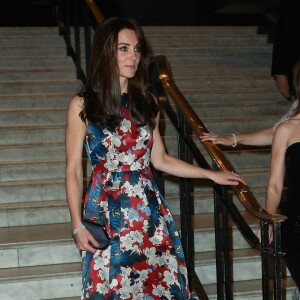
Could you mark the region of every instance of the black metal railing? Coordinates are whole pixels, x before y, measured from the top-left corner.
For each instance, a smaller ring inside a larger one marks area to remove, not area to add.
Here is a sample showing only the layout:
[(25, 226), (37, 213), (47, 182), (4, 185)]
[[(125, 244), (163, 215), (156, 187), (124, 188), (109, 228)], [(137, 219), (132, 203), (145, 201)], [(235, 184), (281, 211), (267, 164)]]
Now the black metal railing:
[[(218, 299), (233, 299), (233, 276), (231, 252), (232, 247), (231, 234), (231, 228), (228, 223), (231, 219), (252, 247), (261, 251), (263, 299), (269, 300), (272, 293), (275, 300), (281, 299), (281, 284), (280, 261), (282, 256), (280, 240), (281, 224), (286, 218), (281, 215), (271, 215), (262, 208), (250, 191), (247, 186), (241, 185), (232, 187), (231, 190), (251, 214), (257, 218), (261, 228), (262, 243), (260, 242), (229, 195), (228, 188), (212, 183), (214, 194), (214, 206), (216, 261), (217, 279), (217, 291)], [(205, 142), (204, 147), (213, 161), (212, 166), (208, 163), (193, 140), (192, 135), (198, 137), (207, 130), (205, 126), (197, 116), (173, 81), (167, 60), (164, 56), (153, 57), (150, 68), (152, 88), (158, 99), (161, 107), (171, 121), (178, 134), (178, 157), (189, 162), (194, 161), (201, 167), (219, 170), (235, 171), (233, 167), (219, 147)], [(73, 0), (60, 0), (59, 5), (59, 32), (65, 38), (67, 55), (71, 56), (76, 66), (77, 77), (85, 84), (91, 46), (92, 30), (102, 18), (93, 1)], [(181, 236), (187, 262), (190, 283), (200, 299), (209, 299), (195, 271), (194, 260), (194, 234), (192, 221), (194, 213), (193, 200), (193, 183), (190, 179), (180, 178), (180, 196)], [(269, 224), (273, 224), (274, 242), (272, 248), (269, 244)], [(156, 173), (156, 179), (160, 184), (160, 188), (163, 193), (164, 188), (163, 177)], [(168, 96), (172, 99), (176, 107), (176, 112), (169, 101)], [(270, 265), (270, 259), (274, 267), (273, 276), (271, 276)], [(274, 277), (273, 285), (273, 293), (270, 285), (270, 277)], [(84, 41), (82, 41), (81, 35), (84, 35)], [(84, 57), (85, 63), (84, 67), (82, 61)]]

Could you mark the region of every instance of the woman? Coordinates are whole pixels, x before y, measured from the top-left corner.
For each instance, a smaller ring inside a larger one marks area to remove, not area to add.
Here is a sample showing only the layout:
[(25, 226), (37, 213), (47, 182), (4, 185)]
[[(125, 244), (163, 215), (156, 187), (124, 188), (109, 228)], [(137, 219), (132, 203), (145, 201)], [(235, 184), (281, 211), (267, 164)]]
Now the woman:
[(235, 147), (239, 144), (254, 146), (270, 146), (272, 143), (273, 136), (277, 126), (283, 122), (288, 119), (294, 114), (295, 110), (298, 105), (298, 100), (295, 100), (286, 114), (280, 118), (280, 120), (273, 125), (273, 126), (252, 132), (242, 133), (238, 133), (240, 134), (234, 133), (225, 135), (221, 135), (211, 132), (204, 133), (200, 138), (202, 142), (209, 141), (215, 144), (222, 144), (222, 145)]
[[(286, 264), (298, 288), (294, 293), (293, 299), (299, 299), (300, 275), (300, 104), (297, 105), (294, 115), (277, 127), (274, 136), (272, 144), (271, 171), (267, 190), (266, 203), (266, 210), (272, 214), (276, 213), (280, 202), (285, 179), (286, 179), (287, 193), (286, 198), (283, 204), (281, 213), (289, 218), (282, 224), (282, 241), (285, 254)], [(294, 84), (297, 97), (299, 97), (300, 85), (300, 63), (294, 71)]]
[[(89, 74), (86, 86), (81, 93), (70, 100), (67, 118), (66, 141), (66, 190), (71, 219), (71, 224), (78, 249), (83, 251), (83, 267), (82, 276), (83, 288), (82, 299), (191, 299), (187, 279), (187, 271), (179, 235), (169, 210), (157, 187), (149, 167), (150, 163), (158, 170), (181, 177), (206, 178), (221, 184), (237, 185), (245, 182), (240, 176), (227, 172), (206, 170), (179, 160), (166, 154), (159, 131), (159, 115), (156, 101), (149, 91), (147, 72), (148, 50), (142, 30), (134, 20), (123, 18), (111, 18), (102, 23), (95, 33)], [(110, 246), (104, 250), (96, 250), (92, 245), (99, 246), (91, 234), (82, 224), (81, 213), (82, 177), (82, 153), (83, 143), (93, 169), (84, 202), (83, 219), (104, 225), (111, 239)]]
[[(266, 202), (266, 210), (272, 213), (276, 213), (280, 202), (285, 179), (286, 177), (287, 195), (281, 213), (288, 216), (288, 220), (283, 223), (282, 230), (282, 241), (286, 254), (286, 264), (298, 288), (295, 289), (292, 298), (293, 300), (300, 299), (299, 287), (300, 283), (300, 187), (300, 116), (300, 102), (296, 100), (290, 109), (288, 113), (284, 116), (272, 127), (255, 132), (236, 135), (228, 135), (222, 136), (212, 133), (208, 133), (201, 137), (201, 141), (210, 141), (216, 144), (220, 144), (236, 146), (237, 142), (250, 145), (272, 145), (271, 170), (267, 191)], [(299, 99), (300, 93), (300, 61), (296, 63), (293, 72), (294, 88), (297, 100)], [(270, 242), (273, 238), (271, 232)]]

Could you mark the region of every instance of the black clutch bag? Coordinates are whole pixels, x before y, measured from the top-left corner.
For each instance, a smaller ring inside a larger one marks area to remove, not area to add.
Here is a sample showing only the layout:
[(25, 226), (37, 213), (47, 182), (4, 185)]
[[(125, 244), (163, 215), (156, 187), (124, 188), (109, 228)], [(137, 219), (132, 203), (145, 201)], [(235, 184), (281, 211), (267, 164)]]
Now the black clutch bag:
[[(105, 227), (100, 225), (100, 224), (95, 223), (85, 220), (83, 220), (82, 223), (85, 227), (92, 235), (97, 242), (99, 243), (99, 246), (97, 247), (90, 242), (89, 243), (93, 248), (98, 249), (104, 250), (105, 249), (110, 245), (110, 239), (106, 230), (105, 231)], [(75, 238), (73, 234), (72, 234), (73, 237), (75, 241)]]

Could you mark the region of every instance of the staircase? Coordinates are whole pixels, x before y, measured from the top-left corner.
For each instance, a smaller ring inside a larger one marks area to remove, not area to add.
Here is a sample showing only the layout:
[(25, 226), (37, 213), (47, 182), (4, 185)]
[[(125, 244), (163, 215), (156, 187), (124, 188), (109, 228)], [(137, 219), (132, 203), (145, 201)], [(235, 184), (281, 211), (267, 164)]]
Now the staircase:
[[(65, 54), (65, 45), (56, 28), (1, 28), (0, 29), (0, 84), (1, 88), (0, 103), (0, 289), (1, 299), (39, 299), (80, 299), (80, 256), (70, 236), (69, 214), (65, 199), (64, 178), (65, 159), (64, 140), (66, 109), (68, 101), (79, 88), (81, 83), (76, 79), (73, 63)], [(250, 131), (272, 125), (290, 106), (278, 93), (270, 76), (271, 52), (272, 48), (265, 35), (257, 35), (255, 27), (144, 27), (155, 54), (165, 54), (171, 65), (176, 83), (210, 131), (222, 133)], [(212, 191), (204, 180), (195, 180), (195, 208), (197, 214), (194, 218), (196, 252), (196, 270), (210, 299), (216, 299)], [(234, 299), (262, 299), (260, 283), (261, 273), (259, 253), (250, 248), (233, 225), (233, 246), (232, 255), (234, 263)], [(265, 151), (232, 152), (227, 154), (240, 174), (244, 176), (256, 197), (263, 204), (269, 170), (269, 153)], [(179, 221), (179, 199), (176, 179), (166, 176), (166, 198), (176, 220)], [(176, 148), (176, 134), (169, 121), (162, 116), (161, 125), (167, 150), (173, 155)], [(288, 300), (294, 285), (288, 275), (284, 283)], [(256, 232), (258, 222), (250, 217), (240, 204), (242, 210)]]

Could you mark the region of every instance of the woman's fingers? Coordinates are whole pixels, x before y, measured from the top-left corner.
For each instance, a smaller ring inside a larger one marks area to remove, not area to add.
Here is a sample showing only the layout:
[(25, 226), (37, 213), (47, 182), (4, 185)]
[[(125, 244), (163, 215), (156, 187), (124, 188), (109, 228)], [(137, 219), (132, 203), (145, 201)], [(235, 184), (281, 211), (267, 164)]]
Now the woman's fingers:
[(91, 245), (97, 246), (99, 245), (95, 239), (93, 237), (88, 230), (84, 228), (77, 233), (75, 237), (76, 239), (76, 244), (78, 249), (82, 251), (88, 251), (94, 253), (95, 253), (96, 249)]
[(203, 142), (209, 141), (213, 143), (214, 144), (220, 144), (224, 145), (229, 146), (233, 144), (232, 137), (231, 135), (227, 136), (228, 135), (222, 136), (221, 136), (217, 134), (211, 132), (209, 133), (202, 133), (204, 134), (200, 136), (200, 140)]

